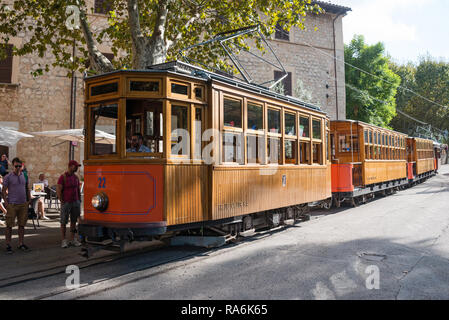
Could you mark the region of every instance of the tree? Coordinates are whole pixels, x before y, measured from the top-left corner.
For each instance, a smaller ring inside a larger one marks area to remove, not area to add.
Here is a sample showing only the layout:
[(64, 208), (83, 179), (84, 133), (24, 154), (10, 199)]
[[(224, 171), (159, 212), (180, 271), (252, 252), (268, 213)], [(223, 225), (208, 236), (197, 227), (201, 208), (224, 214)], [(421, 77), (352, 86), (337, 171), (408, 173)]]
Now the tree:
[[(411, 63), (402, 66), (392, 65), (392, 67), (401, 77), (401, 83), (402, 89), (399, 89), (396, 97), (398, 108), (410, 116), (432, 126), (434, 131), (433, 134), (440, 134), (439, 129), (444, 131), (449, 129), (449, 63), (443, 61), (439, 61), (429, 56), (422, 57), (416, 66)], [(392, 122), (393, 127), (398, 130), (404, 130), (404, 122), (410, 122), (411, 119), (399, 114)], [(414, 122), (412, 125), (412, 129), (421, 124)]]
[[(366, 44), (363, 36), (358, 36), (354, 37), (350, 44), (345, 47), (345, 62), (349, 63), (345, 66), (346, 80), (346, 84), (348, 88), (346, 96), (347, 114), (348, 118), (362, 121), (387, 128), (390, 122), (396, 114), (396, 106), (395, 95), (400, 82), (400, 77), (393, 72), (389, 67), (389, 59), (384, 52), (384, 46), (381, 42), (371, 46)], [(368, 71), (370, 74), (363, 72), (362, 70)]]
[[(71, 70), (83, 71), (86, 61), (90, 60), (91, 68), (97, 72), (108, 72), (115, 68), (143, 69), (150, 65), (164, 62), (175, 57), (180, 49), (201, 41), (210, 39), (217, 33), (260, 23), (262, 32), (267, 35), (273, 33), (277, 24), (287, 30), (294, 26), (302, 28), (306, 13), (323, 11), (316, 5), (312, 5), (310, 0), (129, 0), (107, 0), (110, 7), (108, 18), (108, 27), (98, 32), (93, 31), (88, 20), (86, 0), (16, 0), (11, 4), (0, 4), (0, 43), (7, 43), (10, 37), (26, 34), (25, 41), (21, 47), (12, 49), (15, 56), (36, 53), (42, 58), (49, 49), (55, 57), (53, 64)], [(198, 60), (220, 66), (226, 65), (220, 46), (210, 46), (188, 52)], [(98, 50), (97, 45), (107, 39), (113, 43), (112, 49), (115, 56), (120, 52), (125, 53), (115, 60), (114, 65)], [(79, 29), (69, 30), (66, 23), (73, 20), (79, 21)], [(74, 61), (70, 60), (73, 44), (79, 53)], [(244, 46), (243, 37), (232, 40), (237, 44)], [(50, 66), (46, 63), (37, 73), (48, 71)]]

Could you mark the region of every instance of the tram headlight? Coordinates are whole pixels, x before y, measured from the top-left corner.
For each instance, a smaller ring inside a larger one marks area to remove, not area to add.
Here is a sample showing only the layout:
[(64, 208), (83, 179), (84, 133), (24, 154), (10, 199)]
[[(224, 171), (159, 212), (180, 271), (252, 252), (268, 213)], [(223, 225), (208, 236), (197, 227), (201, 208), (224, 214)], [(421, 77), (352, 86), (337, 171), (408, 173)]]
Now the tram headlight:
[(99, 211), (102, 212), (106, 210), (108, 206), (108, 198), (106, 194), (102, 192), (101, 192), (92, 197), (92, 198), (91, 202), (93, 207)]

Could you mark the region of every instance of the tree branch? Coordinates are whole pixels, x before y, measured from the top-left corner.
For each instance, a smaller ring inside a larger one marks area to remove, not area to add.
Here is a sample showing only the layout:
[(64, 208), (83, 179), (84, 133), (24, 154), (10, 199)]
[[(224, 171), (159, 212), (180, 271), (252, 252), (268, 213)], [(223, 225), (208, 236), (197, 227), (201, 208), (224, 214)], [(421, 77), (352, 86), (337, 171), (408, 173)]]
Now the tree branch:
[(112, 63), (99, 51), (95, 43), (92, 33), (88, 24), (85, 12), (81, 10), (80, 13), (80, 22), (82, 30), (84, 34), (89, 54), (89, 58), (92, 68), (96, 71), (101, 73), (105, 73), (110, 72), (114, 70)]
[[(168, 52), (169, 47), (174, 46), (175, 46), (178, 41), (182, 39), (183, 32), (181, 30), (173, 40), (168, 40), (166, 44), (166, 49)], [(189, 19), (184, 26), (185, 30), (186, 29), (194, 22), (200, 18), (200, 14), (198, 13), (197, 13)]]

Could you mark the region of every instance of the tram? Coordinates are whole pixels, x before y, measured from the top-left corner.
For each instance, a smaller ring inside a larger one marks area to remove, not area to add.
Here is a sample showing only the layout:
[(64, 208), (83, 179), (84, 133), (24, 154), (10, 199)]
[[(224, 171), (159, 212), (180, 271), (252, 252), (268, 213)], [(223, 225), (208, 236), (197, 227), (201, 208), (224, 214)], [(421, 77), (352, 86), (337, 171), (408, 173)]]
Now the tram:
[[(157, 239), (184, 230), (203, 230), (208, 227), (220, 233), (234, 235), (266, 226), (275, 227), (287, 221), (304, 219), (309, 203), (318, 203), (329, 208), (331, 201), (330, 121), (326, 114), (317, 107), (294, 98), (274, 93), (266, 88), (207, 71), (189, 64), (175, 61), (153, 66), (144, 71), (121, 70), (85, 79), (85, 121), (86, 135), (84, 169), (84, 216), (79, 227), (79, 233), (85, 241), (98, 243), (106, 240), (121, 244), (128, 241)], [(95, 136), (99, 129), (115, 136), (112, 144), (99, 143)]]
[(332, 190), (334, 203), (338, 208), (342, 202), (347, 201), (355, 205), (366, 202), (370, 198), (374, 198), (376, 193), (386, 195), (421, 182), (436, 173), (437, 167), (437, 153), (433, 148), (434, 143), (432, 140), (409, 137), (405, 134), (368, 124), (360, 121), (345, 120), (343, 121), (331, 121), (332, 169)]

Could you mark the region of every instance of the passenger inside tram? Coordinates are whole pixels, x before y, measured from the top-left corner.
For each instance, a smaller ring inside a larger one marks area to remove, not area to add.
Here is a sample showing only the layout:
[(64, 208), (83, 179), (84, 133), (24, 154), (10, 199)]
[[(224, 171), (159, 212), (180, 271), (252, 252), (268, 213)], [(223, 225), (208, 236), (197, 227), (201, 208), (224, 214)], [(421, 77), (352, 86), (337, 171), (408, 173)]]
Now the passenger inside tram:
[(153, 152), (148, 147), (143, 144), (143, 138), (142, 134), (138, 133), (134, 133), (131, 138), (131, 148), (129, 148), (125, 151), (130, 152)]

